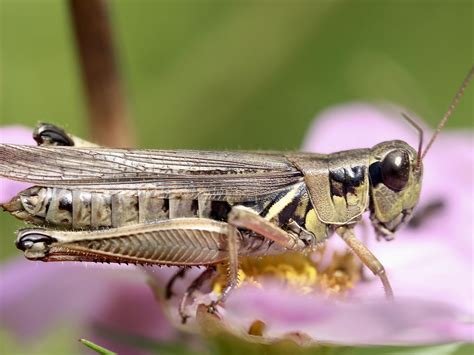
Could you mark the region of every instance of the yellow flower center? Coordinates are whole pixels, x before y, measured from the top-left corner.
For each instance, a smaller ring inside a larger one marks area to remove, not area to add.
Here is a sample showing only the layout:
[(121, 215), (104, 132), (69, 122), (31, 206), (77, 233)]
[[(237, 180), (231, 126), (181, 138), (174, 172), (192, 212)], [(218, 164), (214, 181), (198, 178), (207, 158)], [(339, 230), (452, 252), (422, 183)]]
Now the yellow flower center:
[[(353, 254), (348, 252), (334, 253), (330, 259), (329, 264), (323, 264), (322, 260), (325, 250), (323, 248), (311, 254), (291, 253), (260, 257), (245, 257), (240, 260), (239, 271), (239, 286), (248, 283), (260, 286), (263, 279), (270, 279), (296, 289), (303, 293), (317, 292), (329, 296), (344, 296), (361, 279), (361, 263)], [(218, 276), (214, 282), (213, 291), (220, 293), (227, 281), (227, 265), (218, 266)]]

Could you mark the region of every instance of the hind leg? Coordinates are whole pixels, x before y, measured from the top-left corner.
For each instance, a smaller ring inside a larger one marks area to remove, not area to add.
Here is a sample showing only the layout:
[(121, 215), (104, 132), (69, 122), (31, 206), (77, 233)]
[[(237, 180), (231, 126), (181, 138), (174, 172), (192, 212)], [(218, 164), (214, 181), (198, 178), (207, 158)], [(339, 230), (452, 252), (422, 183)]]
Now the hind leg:
[(37, 142), (38, 146), (73, 146), (81, 148), (82, 147), (98, 147), (98, 145), (84, 140), (67, 133), (62, 129), (54, 125), (45, 123), (40, 123), (33, 132), (33, 139)]

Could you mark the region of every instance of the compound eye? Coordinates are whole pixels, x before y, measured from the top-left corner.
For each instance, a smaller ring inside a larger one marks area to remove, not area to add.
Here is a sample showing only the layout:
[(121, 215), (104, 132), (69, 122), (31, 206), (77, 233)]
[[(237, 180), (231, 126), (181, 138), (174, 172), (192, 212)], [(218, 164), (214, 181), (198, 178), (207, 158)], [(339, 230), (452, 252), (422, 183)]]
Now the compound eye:
[(404, 150), (395, 150), (388, 153), (382, 161), (381, 164), (381, 172), (382, 182), (388, 187), (392, 190), (396, 191), (400, 191), (405, 187), (407, 183), (409, 178), (410, 166), (410, 162), (408, 152)]

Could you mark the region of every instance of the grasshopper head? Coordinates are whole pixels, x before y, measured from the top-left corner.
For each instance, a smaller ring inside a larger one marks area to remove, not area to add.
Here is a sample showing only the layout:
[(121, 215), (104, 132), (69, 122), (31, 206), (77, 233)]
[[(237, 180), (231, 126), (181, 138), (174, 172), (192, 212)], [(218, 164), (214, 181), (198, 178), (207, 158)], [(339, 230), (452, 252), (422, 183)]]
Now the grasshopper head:
[(392, 239), (393, 233), (397, 230), (399, 226), (408, 221), (419, 198), (421, 188), (422, 172), (422, 163), (416, 150), (403, 141), (395, 141), (383, 142), (373, 147), (371, 157), (369, 170), (370, 178), (370, 201), (371, 219), (378, 237), (382, 236), (386, 239)]
[(448, 109), (440, 121), (428, 144), (423, 149), (423, 129), (406, 114), (401, 114), (419, 133), (419, 139), (418, 152), (404, 142), (395, 140), (378, 144), (371, 149), (371, 159), (369, 168), (370, 180), (370, 201), (371, 219), (378, 237), (382, 236), (386, 239), (392, 239), (391, 237), (398, 227), (408, 220), (419, 198), (421, 188), (422, 172), (422, 161), (450, 117), (458, 103), (470, 81), (474, 76), (474, 67), (473, 65), (456, 93)]
[(440, 121), (428, 144), (423, 149), (423, 129), (406, 114), (401, 114), (419, 133), (419, 139), (418, 152), (403, 141), (392, 141), (380, 143), (371, 149), (371, 159), (369, 168), (370, 180), (370, 201), (371, 219), (378, 237), (382, 236), (386, 239), (393, 239), (390, 237), (398, 227), (408, 220), (419, 198), (421, 188), (422, 172), (422, 161), (450, 117), (469, 83), (474, 76), (474, 67), (473, 65), (456, 93), (448, 109)]

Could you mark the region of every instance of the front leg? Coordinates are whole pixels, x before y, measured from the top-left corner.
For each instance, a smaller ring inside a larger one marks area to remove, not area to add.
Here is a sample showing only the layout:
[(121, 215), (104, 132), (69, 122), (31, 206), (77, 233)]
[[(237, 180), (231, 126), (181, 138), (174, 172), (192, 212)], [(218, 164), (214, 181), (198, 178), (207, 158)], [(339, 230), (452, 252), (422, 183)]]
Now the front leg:
[(340, 236), (355, 254), (359, 257), (363, 264), (369, 268), (374, 274), (379, 277), (383, 285), (385, 293), (387, 298), (391, 300), (393, 299), (393, 291), (389, 281), (385, 270), (382, 264), (368, 248), (356, 238), (351, 227), (341, 226), (336, 229), (336, 233)]

